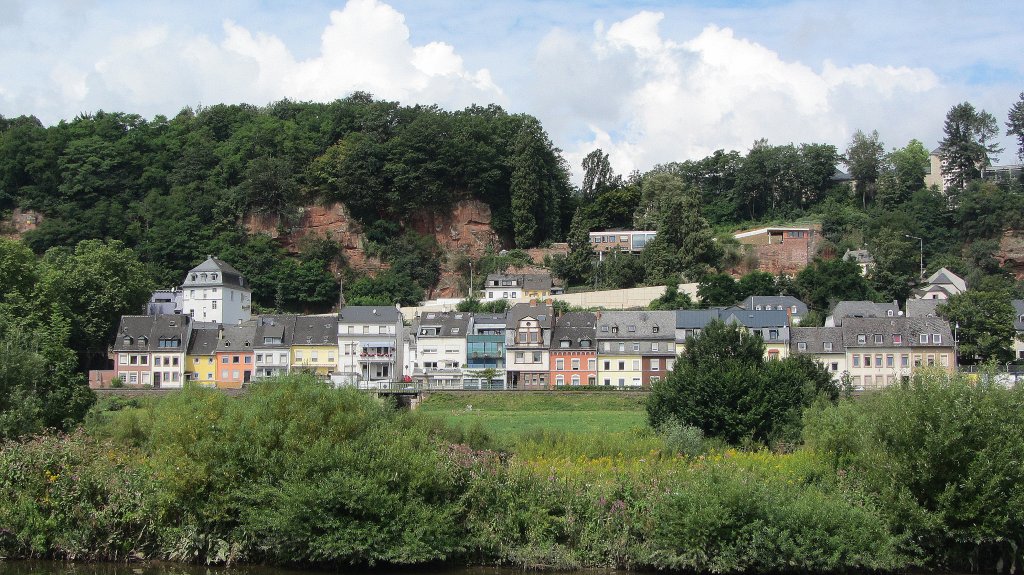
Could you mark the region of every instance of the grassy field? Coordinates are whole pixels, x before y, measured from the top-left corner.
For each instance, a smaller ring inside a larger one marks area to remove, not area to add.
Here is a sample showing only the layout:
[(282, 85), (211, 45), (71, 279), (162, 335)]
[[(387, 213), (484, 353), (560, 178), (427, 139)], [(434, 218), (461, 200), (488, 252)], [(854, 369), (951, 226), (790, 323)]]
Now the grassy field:
[(574, 392), (482, 392), (478, 393), (433, 393), (418, 409), (443, 417), (449, 425), (467, 428), (479, 426), (499, 442), (505, 444), (518, 443), (525, 439), (540, 440), (545, 437), (581, 435), (591, 437), (614, 435), (647, 435), (648, 429), (643, 394), (607, 392), (594, 393)]

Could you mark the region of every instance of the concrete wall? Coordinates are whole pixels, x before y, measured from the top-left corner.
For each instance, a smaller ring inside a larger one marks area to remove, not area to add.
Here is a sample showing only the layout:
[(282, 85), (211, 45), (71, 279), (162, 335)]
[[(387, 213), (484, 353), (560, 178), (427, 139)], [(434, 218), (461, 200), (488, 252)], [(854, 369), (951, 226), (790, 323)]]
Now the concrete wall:
[[(574, 306), (589, 308), (619, 309), (644, 308), (653, 300), (663, 295), (665, 291), (665, 286), (652, 286), (647, 287), (553, 295), (547, 299), (564, 301)], [(430, 311), (436, 312), (443, 311), (453, 311), (460, 300), (445, 300), (441, 301), (428, 301), (419, 306), (402, 307), (401, 312), (406, 320), (410, 321), (415, 318), (417, 314)], [(687, 293), (696, 300), (697, 283), (679, 284), (679, 291)], [(528, 303), (530, 298), (508, 299), (511, 306), (517, 303)]]

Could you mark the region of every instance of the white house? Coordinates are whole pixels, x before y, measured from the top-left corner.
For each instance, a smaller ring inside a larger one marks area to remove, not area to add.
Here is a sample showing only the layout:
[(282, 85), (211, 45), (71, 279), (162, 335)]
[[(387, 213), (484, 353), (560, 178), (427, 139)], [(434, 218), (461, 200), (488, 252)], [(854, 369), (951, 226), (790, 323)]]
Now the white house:
[(227, 263), (209, 255), (206, 260), (188, 272), (182, 287), (182, 313), (190, 316), (199, 321), (226, 324), (237, 324), (251, 319), (251, 291), (247, 282), (237, 270)]
[(416, 339), (416, 361), (413, 367), (412, 378), (431, 387), (450, 388), (462, 388), (467, 351), (467, 334), (470, 326), (471, 314), (466, 312), (428, 312), (421, 315), (413, 326)]
[(338, 313), (338, 342), (339, 350), (338, 369), (332, 378), (335, 383), (341, 385), (355, 385), (366, 388), (384, 388), (402, 380), (404, 323), (399, 308), (391, 306), (345, 306)]

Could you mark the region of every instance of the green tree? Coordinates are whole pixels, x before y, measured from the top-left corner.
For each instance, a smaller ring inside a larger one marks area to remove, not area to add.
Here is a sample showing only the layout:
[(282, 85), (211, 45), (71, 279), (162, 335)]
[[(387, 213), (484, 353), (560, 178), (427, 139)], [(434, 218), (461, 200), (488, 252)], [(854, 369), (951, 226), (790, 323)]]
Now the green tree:
[(584, 217), (582, 209), (577, 209), (572, 222), (567, 240), (569, 249), (569, 253), (561, 264), (559, 274), (570, 285), (585, 285), (590, 283), (593, 274), (596, 254), (590, 241), (589, 226)]
[(665, 293), (650, 302), (647, 309), (654, 310), (677, 310), (692, 309), (694, 306), (694, 302), (688, 293), (679, 291), (677, 284), (673, 282), (666, 285)]
[(697, 293), (701, 307), (705, 308), (717, 306), (729, 306), (734, 304), (739, 300), (736, 281), (730, 275), (723, 273), (709, 274), (698, 285)]
[(802, 411), (821, 395), (833, 401), (838, 400), (838, 390), (829, 373), (818, 363), (805, 356), (795, 356), (779, 361), (764, 361), (764, 341), (740, 325), (713, 321), (706, 326), (699, 335), (687, 337), (684, 351), (679, 357), (673, 370), (666, 379), (654, 385), (647, 406), (648, 418), (651, 425), (656, 428), (671, 421), (681, 425), (698, 427), (708, 436), (721, 438), (733, 444), (746, 440), (763, 442), (794, 441), (799, 437)]
[(850, 170), (850, 174), (856, 182), (856, 190), (860, 193), (862, 201), (862, 207), (866, 208), (869, 200), (874, 198), (877, 182), (881, 173), (884, 153), (884, 146), (879, 138), (878, 132), (874, 130), (868, 136), (858, 128), (847, 148), (844, 160)]
[(755, 270), (740, 277), (735, 286), (735, 295), (736, 301), (741, 301), (751, 296), (772, 295), (778, 294), (778, 287), (776, 281), (776, 277), (769, 273)]
[(1017, 155), (1019, 160), (1024, 162), (1024, 92), (1021, 92), (1019, 99), (1013, 104), (1008, 113), (1008, 120), (1006, 123), (1008, 136), (1016, 136), (1017, 140)]
[(885, 156), (879, 181), (878, 200), (886, 208), (894, 208), (908, 201), (913, 194), (924, 187), (924, 178), (929, 168), (929, 153), (922, 143), (915, 139), (909, 142), (905, 147), (893, 150)]
[(622, 183), (620, 176), (615, 175), (609, 160), (609, 156), (600, 149), (596, 149), (583, 158), (582, 165), (584, 172), (582, 185), (580, 190), (581, 198), (584, 202), (590, 202), (612, 189), (620, 187)]
[(944, 126), (944, 137), (940, 144), (944, 178), (951, 193), (963, 191), (971, 180), (978, 178), (981, 170), (989, 166), (991, 162), (990, 157), (1003, 151), (996, 142), (990, 141), (999, 134), (995, 117), (983, 110), (977, 110), (968, 101), (954, 106), (947, 114)]
[(1013, 340), (1017, 336), (1014, 326), (1015, 312), (1008, 293), (996, 291), (983, 291), (972, 289), (950, 297), (945, 303), (937, 307), (938, 314), (949, 321), (951, 325), (958, 325), (958, 352), (960, 360), (966, 364), (983, 363), (989, 361), (1007, 362), (1013, 359)]
[(869, 250), (875, 261), (875, 265), (870, 274), (871, 282), (879, 295), (887, 301), (898, 300), (905, 300), (919, 277), (920, 271), (918, 245), (903, 233), (890, 229), (883, 229), (869, 242)]
[(84, 370), (106, 357), (107, 346), (122, 315), (141, 313), (153, 289), (153, 284), (133, 251), (117, 241), (86, 240), (78, 244), (73, 251), (56, 248), (47, 251), (40, 262), (39, 279), (32, 294), (37, 301), (32, 322), (38, 326), (53, 326), (68, 322), (67, 344), (79, 354)]
[(817, 259), (798, 273), (796, 279), (796, 288), (802, 301), (806, 302), (810, 308), (820, 311), (829, 310), (835, 302), (843, 300), (863, 300), (872, 299), (873, 293), (865, 278), (862, 276), (860, 268), (855, 262), (840, 259), (826, 260)]

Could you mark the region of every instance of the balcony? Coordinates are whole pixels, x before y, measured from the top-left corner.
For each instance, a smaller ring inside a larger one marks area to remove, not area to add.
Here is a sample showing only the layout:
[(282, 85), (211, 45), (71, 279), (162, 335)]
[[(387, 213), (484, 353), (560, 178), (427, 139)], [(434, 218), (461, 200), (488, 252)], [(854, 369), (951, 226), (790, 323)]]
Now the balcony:
[(477, 352), (475, 351), (468, 354), (470, 358), (477, 359), (501, 359), (505, 357), (505, 351), (491, 351)]
[(382, 362), (389, 363), (395, 360), (395, 353), (383, 353), (361, 352), (358, 357), (360, 362)]

